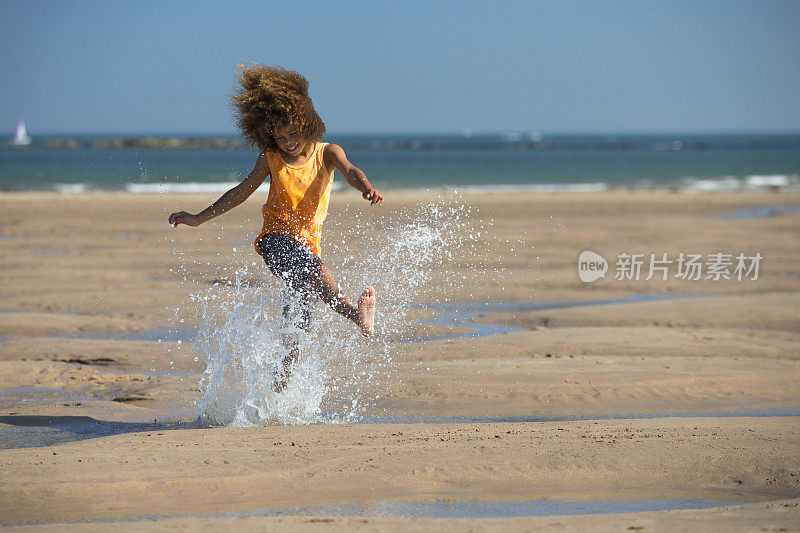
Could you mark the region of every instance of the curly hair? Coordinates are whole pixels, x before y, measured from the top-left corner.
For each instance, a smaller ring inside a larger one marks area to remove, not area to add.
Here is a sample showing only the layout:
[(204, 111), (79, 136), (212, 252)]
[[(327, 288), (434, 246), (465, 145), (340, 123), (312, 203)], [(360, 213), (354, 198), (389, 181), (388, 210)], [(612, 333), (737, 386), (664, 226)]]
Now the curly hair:
[(308, 141), (322, 140), (325, 132), (325, 124), (316, 112), (308, 92), (309, 82), (298, 72), (279, 67), (265, 66), (254, 63), (248, 67), (242, 64), (237, 64), (238, 71), (237, 76), (240, 86), (230, 99), (234, 112), (237, 125), (246, 139), (263, 151), (278, 148), (273, 135), (274, 130), (291, 126), (297, 128), (301, 138)]

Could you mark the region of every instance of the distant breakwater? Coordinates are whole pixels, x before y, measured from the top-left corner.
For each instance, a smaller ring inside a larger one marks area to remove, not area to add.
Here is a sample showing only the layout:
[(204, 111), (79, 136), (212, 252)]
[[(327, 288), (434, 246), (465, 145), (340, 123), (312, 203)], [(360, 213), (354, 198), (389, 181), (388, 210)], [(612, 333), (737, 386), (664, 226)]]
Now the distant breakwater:
[[(529, 141), (525, 142), (504, 140), (454, 141), (450, 139), (445, 141), (408, 139), (351, 140), (339, 141), (332, 139), (350, 149), (378, 151), (409, 150), (413, 151), (446, 150), (558, 150), (620, 150), (653, 149), (653, 147), (643, 147), (631, 142), (600, 142), (584, 143), (564, 142), (558, 143)], [(243, 139), (231, 137), (202, 138), (184, 137), (148, 137), (139, 137), (81, 138), (77, 137), (59, 138), (47, 138), (23, 147), (13, 146), (8, 142), (4, 147), (21, 148), (31, 147), (61, 149), (174, 149), (197, 148), (249, 148), (249, 143)], [(709, 149), (705, 143), (699, 143), (685, 147), (681, 142), (673, 142), (654, 148), (658, 150)]]
[(114, 148), (163, 149), (200, 148), (248, 148), (248, 143), (242, 139), (221, 137), (215, 138), (195, 138), (169, 137), (165, 138), (155, 137), (114, 137), (112, 138), (50, 138), (43, 140), (39, 146), (46, 148), (76, 149), (83, 148), (105, 149)]
[[(620, 151), (646, 152), (750, 151), (800, 151), (800, 134), (720, 134), (608, 135), (592, 134), (580, 135), (554, 134), (545, 139), (540, 135), (519, 135), (501, 134), (466, 136), (460, 135), (393, 134), (338, 134), (329, 136), (326, 140), (340, 144), (347, 150), (384, 151), (575, 151), (591, 152)], [(235, 135), (207, 136), (84, 136), (34, 136), (32, 145), (14, 148), (9, 141), (0, 143), (0, 147), (17, 149), (36, 148), (71, 149), (239, 149), (251, 148), (249, 142)]]

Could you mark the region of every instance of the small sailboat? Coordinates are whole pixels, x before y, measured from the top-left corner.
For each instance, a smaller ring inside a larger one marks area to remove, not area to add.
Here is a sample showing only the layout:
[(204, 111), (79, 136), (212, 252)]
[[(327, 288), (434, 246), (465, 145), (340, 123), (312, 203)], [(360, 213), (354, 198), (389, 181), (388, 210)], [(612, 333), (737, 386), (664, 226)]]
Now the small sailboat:
[(14, 140), (13, 138), (12, 144), (15, 146), (26, 146), (30, 145), (32, 141), (30, 136), (27, 133), (26, 127), (23, 119), (19, 119), (17, 125)]

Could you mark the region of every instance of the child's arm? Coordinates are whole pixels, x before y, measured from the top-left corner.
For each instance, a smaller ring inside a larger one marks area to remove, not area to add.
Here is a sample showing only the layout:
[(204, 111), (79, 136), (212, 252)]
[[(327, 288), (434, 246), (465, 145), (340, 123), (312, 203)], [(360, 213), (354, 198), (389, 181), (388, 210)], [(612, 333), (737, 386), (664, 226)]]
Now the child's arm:
[(246, 200), (264, 181), (269, 175), (269, 167), (266, 155), (262, 152), (259, 156), (253, 170), (242, 182), (225, 193), (209, 207), (195, 215), (182, 211), (170, 214), (169, 223), (175, 227), (180, 224), (186, 224), (190, 226), (197, 226), (236, 207)]
[(337, 170), (339, 170), (349, 184), (353, 187), (361, 192), (363, 198), (371, 202), (371, 205), (382, 205), (384, 199), (380, 192), (373, 188), (370, 184), (364, 173), (347, 160), (344, 150), (339, 146), (335, 144), (328, 144), (325, 148), (325, 152), (323, 156), (326, 163), (331, 162)]

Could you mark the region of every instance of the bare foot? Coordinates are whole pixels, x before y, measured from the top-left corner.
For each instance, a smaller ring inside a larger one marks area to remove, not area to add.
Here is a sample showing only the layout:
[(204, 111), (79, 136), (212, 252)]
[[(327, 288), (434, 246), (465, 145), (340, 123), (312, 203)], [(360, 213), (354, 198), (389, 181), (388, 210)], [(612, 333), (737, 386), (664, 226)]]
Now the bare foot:
[(374, 331), (374, 324), (376, 300), (374, 287), (369, 286), (364, 289), (358, 301), (358, 310), (359, 320), (362, 332), (365, 337), (371, 336)]

